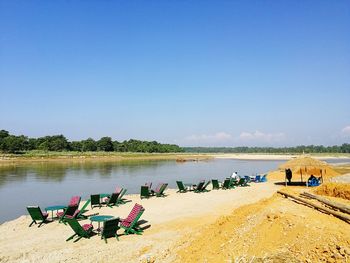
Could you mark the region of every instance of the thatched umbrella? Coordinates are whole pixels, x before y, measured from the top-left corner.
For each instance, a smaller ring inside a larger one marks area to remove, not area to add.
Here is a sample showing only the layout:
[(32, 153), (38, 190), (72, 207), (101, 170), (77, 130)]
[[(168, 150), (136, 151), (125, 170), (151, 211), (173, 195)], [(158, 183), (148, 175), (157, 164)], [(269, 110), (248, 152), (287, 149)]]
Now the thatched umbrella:
[(311, 175), (320, 175), (323, 182), (323, 176), (330, 167), (326, 162), (315, 159), (306, 156), (302, 156), (290, 160), (283, 164), (278, 167), (281, 169), (289, 169), (293, 171), (293, 173), (297, 174), (299, 173), (301, 177), (301, 182), (303, 182), (303, 174)]

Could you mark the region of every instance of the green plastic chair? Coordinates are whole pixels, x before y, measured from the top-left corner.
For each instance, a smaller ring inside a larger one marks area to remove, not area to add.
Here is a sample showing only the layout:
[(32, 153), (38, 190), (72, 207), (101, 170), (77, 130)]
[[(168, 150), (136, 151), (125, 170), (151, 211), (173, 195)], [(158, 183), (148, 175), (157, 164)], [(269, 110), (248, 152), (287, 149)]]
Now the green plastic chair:
[(88, 210), (85, 208), (90, 204), (91, 200), (89, 198), (85, 203), (79, 211), (78, 209), (78, 212), (76, 216), (77, 219), (87, 219), (88, 217), (83, 214), (86, 213)]
[(119, 194), (120, 193), (112, 193), (110, 197), (107, 201), (106, 204), (108, 207), (112, 208), (112, 207), (117, 205), (117, 201)]
[(240, 180), (239, 180), (237, 185), (239, 186), (246, 187), (244, 186), (249, 186), (249, 185), (246, 180), (245, 178), (240, 178)]
[(148, 186), (141, 186), (140, 198), (142, 199), (143, 198), (149, 198), (151, 195), (150, 191)]
[(94, 195), (90, 195), (90, 201), (91, 209), (95, 208), (93, 207), (99, 207), (100, 209), (102, 205), (101, 202), (100, 194), (92, 194)]
[(122, 190), (118, 196), (116, 203), (117, 207), (119, 204), (125, 204), (126, 202), (124, 198), (123, 200), (123, 197), (127, 191), (127, 189), (122, 189)]
[(219, 183), (217, 179), (212, 179), (212, 188), (213, 190), (217, 190), (221, 188), (220, 187)]
[(80, 239), (84, 237), (89, 239), (92, 233), (93, 228), (92, 224), (88, 224), (80, 225), (78, 221), (74, 218), (68, 218), (64, 220), (68, 223), (75, 233), (67, 239), (65, 240), (68, 241), (72, 239), (76, 236), (78, 236), (78, 238), (73, 242), (76, 242), (80, 240)]
[(78, 214), (80, 211), (78, 209), (78, 205), (70, 205), (62, 212), (57, 212), (57, 216), (59, 219), (59, 223), (63, 222), (64, 224), (67, 217), (70, 218), (75, 218)]
[(228, 179), (225, 179), (222, 185), (222, 189), (224, 189), (225, 190), (230, 188), (230, 184), (231, 180), (227, 178)]
[(104, 239), (107, 244), (107, 238), (114, 237), (119, 241), (118, 235), (117, 232), (120, 228), (119, 226), (120, 218), (114, 218), (112, 219), (106, 220), (103, 225), (103, 227), (101, 233), (101, 239)]
[(187, 190), (185, 186), (182, 181), (176, 181), (176, 183), (178, 187), (179, 190), (176, 192), (183, 193), (187, 192)]
[(35, 224), (39, 223), (36, 221), (41, 221), (38, 226), (39, 227), (44, 223), (48, 223), (49, 221), (47, 220), (48, 214), (49, 213), (43, 212), (42, 212), (39, 206), (29, 206), (28, 205), (27, 210), (32, 219), (32, 221), (29, 226), (30, 228), (35, 222)]
[(196, 187), (195, 185), (194, 192), (196, 192), (197, 193), (202, 191), (203, 187), (204, 187), (205, 181), (200, 181)]
[(152, 191), (152, 194), (155, 195), (157, 196), (155, 197), (165, 197), (165, 193), (164, 192), (168, 185), (168, 183), (163, 183), (159, 190), (160, 191)]
[(125, 231), (123, 232), (127, 235), (132, 233), (135, 234), (141, 235), (143, 232), (143, 230), (142, 229), (138, 227), (138, 222), (140, 218), (145, 210), (142, 206), (136, 203), (134, 206), (126, 219), (122, 219), (121, 222), (120, 227), (124, 229)]

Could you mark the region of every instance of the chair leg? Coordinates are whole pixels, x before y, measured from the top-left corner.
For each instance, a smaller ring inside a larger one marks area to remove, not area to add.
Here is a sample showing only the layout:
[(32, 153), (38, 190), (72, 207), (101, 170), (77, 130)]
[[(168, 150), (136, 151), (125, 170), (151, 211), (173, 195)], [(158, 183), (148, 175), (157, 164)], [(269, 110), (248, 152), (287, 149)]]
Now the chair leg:
[(34, 219), (29, 226), (30, 228), (33, 224), (34, 222), (36, 225), (36, 221)]
[(74, 243), (78, 241), (83, 237), (81, 236), (80, 236), (75, 240), (73, 241)]
[(75, 234), (73, 235), (67, 239), (65, 240), (68, 241), (74, 238), (77, 234)]

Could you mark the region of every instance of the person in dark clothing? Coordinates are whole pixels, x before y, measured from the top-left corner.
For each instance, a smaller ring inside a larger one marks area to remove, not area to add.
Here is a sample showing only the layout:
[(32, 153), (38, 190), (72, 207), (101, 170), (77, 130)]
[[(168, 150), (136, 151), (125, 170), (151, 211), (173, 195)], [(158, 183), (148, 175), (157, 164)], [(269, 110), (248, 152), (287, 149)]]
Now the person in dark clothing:
[(292, 173), (291, 168), (290, 170), (289, 168), (285, 170), (286, 176), (287, 179), (289, 183), (291, 183), (292, 175)]

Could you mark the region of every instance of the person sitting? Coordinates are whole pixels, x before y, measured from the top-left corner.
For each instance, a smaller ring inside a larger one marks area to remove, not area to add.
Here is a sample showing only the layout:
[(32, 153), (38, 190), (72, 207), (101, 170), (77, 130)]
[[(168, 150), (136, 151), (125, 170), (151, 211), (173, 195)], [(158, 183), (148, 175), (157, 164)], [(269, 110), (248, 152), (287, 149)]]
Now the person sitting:
[(231, 176), (231, 179), (234, 179), (238, 181), (240, 178), (241, 177), (239, 177), (237, 172), (233, 172)]

